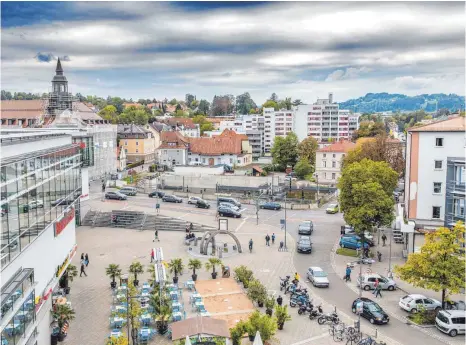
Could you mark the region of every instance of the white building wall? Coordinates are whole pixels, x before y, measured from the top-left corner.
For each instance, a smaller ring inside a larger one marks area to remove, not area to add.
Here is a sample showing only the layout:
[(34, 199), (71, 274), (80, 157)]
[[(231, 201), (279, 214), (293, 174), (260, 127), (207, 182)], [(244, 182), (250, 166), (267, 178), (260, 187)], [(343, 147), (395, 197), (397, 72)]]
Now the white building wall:
[(160, 150), (159, 148), (160, 157), (159, 161), (160, 163), (165, 165), (170, 166), (173, 164), (173, 160), (175, 160), (175, 165), (186, 165), (187, 163), (187, 151), (188, 150), (179, 148), (173, 149), (161, 148)]
[(242, 166), (251, 163), (251, 155), (246, 155), (240, 156), (227, 154), (219, 156), (217, 155), (213, 156), (209, 155), (203, 155), (195, 153), (191, 153), (188, 157), (188, 165), (209, 165), (210, 160), (213, 160), (213, 165), (222, 164), (233, 166), (233, 165)]
[(316, 152), (316, 172), (318, 175), (319, 183), (336, 184), (338, 180), (341, 175), (341, 165), (344, 154), (343, 152)]
[[(419, 132), (419, 145), (418, 180), (416, 197), (417, 199), (417, 222), (426, 221), (435, 226), (443, 226), (445, 213), (445, 199), (447, 162), (447, 157), (465, 157), (465, 134), (461, 132)], [(432, 219), (432, 206), (441, 206), (440, 219)], [(442, 182), (441, 193), (435, 195), (433, 186), (434, 182)], [(444, 147), (435, 147), (436, 138), (444, 138)], [(442, 169), (435, 169), (435, 160), (442, 160)], [(408, 152), (410, 151), (408, 146)]]

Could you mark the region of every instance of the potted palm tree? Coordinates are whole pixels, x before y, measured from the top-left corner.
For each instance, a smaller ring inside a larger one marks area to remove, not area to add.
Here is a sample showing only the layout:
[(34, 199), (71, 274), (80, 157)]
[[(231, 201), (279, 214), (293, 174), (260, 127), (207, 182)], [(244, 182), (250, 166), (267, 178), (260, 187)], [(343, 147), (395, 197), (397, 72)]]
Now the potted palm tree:
[(270, 316), (272, 316), (273, 312), (273, 309), (275, 305), (275, 300), (273, 296), (271, 294), (267, 299), (265, 303), (266, 309), (266, 314)]
[(121, 270), (119, 266), (120, 265), (113, 264), (109, 264), (109, 265), (106, 269), (106, 275), (107, 275), (112, 279), (111, 286), (112, 289), (116, 288), (117, 283), (116, 283), (115, 279), (121, 275)]
[(58, 323), (58, 327), (60, 331), (59, 335), (58, 336), (58, 341), (63, 341), (67, 334), (65, 329), (64, 326), (69, 324), (75, 317), (75, 313), (73, 309), (67, 305), (66, 304), (60, 305), (61, 304), (56, 304), (52, 313), (53, 317), (56, 321)]
[(174, 274), (173, 281), (174, 285), (178, 283), (178, 273), (180, 273), (183, 271), (184, 267), (183, 263), (181, 258), (174, 258), (176, 259), (172, 259), (168, 264), (168, 265), (170, 272)]
[(275, 315), (277, 322), (278, 328), (279, 330), (283, 330), (284, 324), (286, 321), (290, 321), (291, 320), (291, 316), (288, 313), (287, 308), (288, 306), (287, 305), (283, 305), (283, 306), (278, 305), (276, 306), (275, 307)]
[(67, 268), (65, 272), (60, 279), (59, 286), (64, 290), (66, 294), (69, 294), (70, 292), (69, 282), (73, 282), (74, 278), (78, 277), (78, 272), (76, 266), (71, 264), (67, 267)]
[(136, 261), (130, 265), (129, 270), (130, 273), (134, 274), (134, 278), (133, 285), (137, 287), (139, 282), (136, 275), (141, 274), (144, 272), (143, 266), (140, 262)]
[(222, 261), (220, 259), (213, 257), (208, 259), (208, 262), (205, 263), (205, 267), (207, 271), (208, 270), (212, 269), (212, 274), (211, 272), (212, 279), (216, 279), (217, 275), (216, 269), (215, 271), (216, 266), (220, 266), (222, 265)]
[(198, 259), (190, 259), (188, 264), (188, 268), (193, 270), (192, 279), (194, 281), (198, 280), (197, 279), (196, 269), (198, 269), (202, 268), (202, 262)]
[(150, 298), (149, 303), (152, 308), (152, 313), (153, 317), (156, 322), (156, 326), (159, 334), (165, 334), (168, 330), (168, 323), (170, 320), (172, 312), (171, 304), (171, 300), (168, 296), (166, 289), (160, 290), (154, 290), (154, 292)]

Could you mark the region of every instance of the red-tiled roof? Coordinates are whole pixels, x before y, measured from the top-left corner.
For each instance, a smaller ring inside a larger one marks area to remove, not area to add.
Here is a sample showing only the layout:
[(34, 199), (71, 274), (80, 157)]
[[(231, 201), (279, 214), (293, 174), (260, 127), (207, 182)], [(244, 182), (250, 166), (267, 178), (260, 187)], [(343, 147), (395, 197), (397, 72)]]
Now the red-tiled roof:
[(187, 335), (189, 337), (197, 335), (207, 335), (228, 338), (230, 337), (230, 333), (228, 328), (228, 324), (226, 320), (216, 319), (212, 317), (207, 317), (198, 316), (190, 318), (184, 320), (172, 323), (171, 327), (172, 331), (172, 339), (174, 340), (185, 339)]
[(28, 119), (37, 118), (44, 114), (44, 110), (43, 108), (44, 102), (39, 99), (35, 100), (1, 100), (0, 116), (1, 118), (12, 119)]
[(227, 129), (218, 136), (211, 138), (189, 138), (190, 146), (190, 152), (195, 153), (206, 155), (236, 154), (237, 155), (242, 153), (242, 142), (248, 139), (246, 135), (239, 135), (235, 132)]
[(176, 117), (174, 118), (169, 118), (165, 120), (165, 123), (171, 126), (184, 126), (184, 127), (189, 129), (193, 129), (197, 128), (197, 127), (192, 120), (193, 119), (187, 118), (182, 118)]
[(179, 132), (175, 131), (162, 131), (161, 134), (161, 139), (162, 143), (159, 148), (172, 149), (184, 149), (188, 147), (189, 143), (187, 139), (182, 136)]
[(317, 152), (345, 152), (345, 153), (355, 148), (356, 144), (353, 143), (345, 140), (346, 141), (340, 141), (318, 150)]
[(409, 132), (462, 132), (466, 130), (465, 121), (465, 117), (456, 116), (449, 119), (428, 124), (420, 126), (414, 127), (408, 129)]

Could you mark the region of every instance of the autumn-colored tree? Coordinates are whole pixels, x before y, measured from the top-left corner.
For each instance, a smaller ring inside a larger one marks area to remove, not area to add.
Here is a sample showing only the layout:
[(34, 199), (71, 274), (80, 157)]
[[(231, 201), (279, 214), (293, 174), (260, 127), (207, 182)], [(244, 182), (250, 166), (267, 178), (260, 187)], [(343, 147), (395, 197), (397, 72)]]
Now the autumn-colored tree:
[(365, 122), (361, 122), (358, 130), (354, 131), (353, 136), (353, 140), (355, 140), (362, 137), (374, 137), (386, 133), (385, 129), (385, 125), (383, 122), (363, 121)]
[(405, 167), (405, 161), (403, 157), (402, 147), (402, 143), (393, 139), (391, 139), (385, 134), (376, 137), (363, 143), (359, 146), (349, 152), (343, 159), (343, 166), (358, 162), (365, 158), (375, 161), (384, 161), (388, 163), (392, 169), (396, 171), (401, 176), (403, 176)]
[(436, 291), (442, 291), (442, 304), (445, 308), (445, 303), (449, 295), (458, 293), (466, 287), (465, 280), (465, 268), (466, 268), (464, 256), (461, 251), (464, 240), (465, 228), (463, 222), (459, 222), (451, 229), (442, 227), (425, 235), (425, 241), (419, 252), (410, 254), (406, 263), (400, 266), (395, 266), (395, 273), (403, 280), (415, 286)]

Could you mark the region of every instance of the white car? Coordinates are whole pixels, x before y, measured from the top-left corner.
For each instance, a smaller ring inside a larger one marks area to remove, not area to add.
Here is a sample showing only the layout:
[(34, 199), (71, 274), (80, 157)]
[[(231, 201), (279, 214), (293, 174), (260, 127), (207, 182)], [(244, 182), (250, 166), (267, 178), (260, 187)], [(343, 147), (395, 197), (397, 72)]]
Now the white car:
[[(349, 225), (345, 225), (344, 228), (344, 234), (355, 234), (355, 231), (353, 227)], [(365, 230), (364, 235), (365, 238), (370, 240), (373, 241), (373, 236), (371, 232), (370, 231), (366, 231)]]
[(43, 201), (39, 200), (35, 200), (37, 201), (31, 201), (29, 204), (29, 208), (32, 209), (43, 208), (44, 206)]
[(310, 282), (316, 287), (329, 287), (329, 282), (327, 273), (324, 271), (319, 267), (309, 267), (307, 272), (307, 276)]
[(196, 205), (197, 203), (197, 201), (202, 200), (201, 198), (197, 197), (190, 197), (188, 200), (188, 204), (192, 204)]
[(228, 203), (219, 203), (219, 207), (224, 207), (229, 208), (237, 212), (241, 211), (240, 210), (240, 208), (232, 204)]
[(440, 301), (431, 298), (427, 298), (426, 296), (418, 294), (410, 294), (412, 295), (407, 295), (401, 298), (400, 297), (399, 306), (406, 311), (415, 313), (415, 312), (419, 311), (422, 306), (427, 310), (434, 310), (438, 311), (438, 310), (442, 309), (442, 305)]

